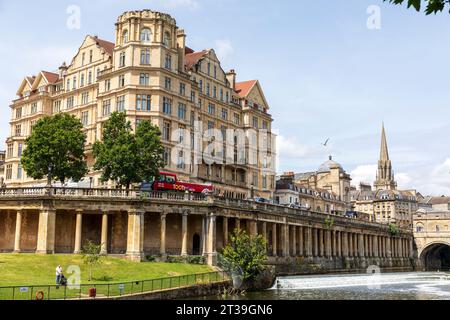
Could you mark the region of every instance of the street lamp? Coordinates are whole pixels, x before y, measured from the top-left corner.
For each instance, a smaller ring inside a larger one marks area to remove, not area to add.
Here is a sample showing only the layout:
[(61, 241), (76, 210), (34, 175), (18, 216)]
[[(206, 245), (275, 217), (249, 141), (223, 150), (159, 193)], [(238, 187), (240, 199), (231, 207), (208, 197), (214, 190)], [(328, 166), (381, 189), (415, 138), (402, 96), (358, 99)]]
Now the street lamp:
[(47, 187), (51, 187), (52, 185), (52, 177), (53, 165), (51, 164), (49, 165), (48, 165), (47, 186)]

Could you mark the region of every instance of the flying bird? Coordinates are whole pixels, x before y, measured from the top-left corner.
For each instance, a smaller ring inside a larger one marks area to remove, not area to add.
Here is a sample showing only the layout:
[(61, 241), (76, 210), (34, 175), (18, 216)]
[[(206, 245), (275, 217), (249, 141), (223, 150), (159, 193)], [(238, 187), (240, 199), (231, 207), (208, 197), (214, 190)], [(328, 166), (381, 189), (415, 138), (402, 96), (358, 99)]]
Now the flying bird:
[(323, 143), (322, 144), (325, 148), (327, 146), (329, 141), (330, 141), (330, 138), (329, 138)]

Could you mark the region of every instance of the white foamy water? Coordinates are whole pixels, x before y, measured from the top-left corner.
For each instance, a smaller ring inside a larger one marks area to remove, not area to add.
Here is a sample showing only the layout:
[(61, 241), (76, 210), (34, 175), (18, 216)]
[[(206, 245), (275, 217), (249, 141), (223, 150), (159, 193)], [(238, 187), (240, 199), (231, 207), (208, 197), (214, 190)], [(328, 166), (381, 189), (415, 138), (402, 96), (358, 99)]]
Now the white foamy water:
[[(332, 275), (287, 277), (279, 278), (272, 290), (278, 289), (285, 290), (305, 290), (350, 287), (368, 286), (369, 287), (378, 287), (405, 284), (411, 285), (416, 284), (417, 288), (429, 291), (436, 286), (450, 286), (450, 273), (441, 273), (425, 272), (423, 273), (401, 273), (379, 274), (355, 275)], [(435, 290), (437, 293), (439, 290)]]

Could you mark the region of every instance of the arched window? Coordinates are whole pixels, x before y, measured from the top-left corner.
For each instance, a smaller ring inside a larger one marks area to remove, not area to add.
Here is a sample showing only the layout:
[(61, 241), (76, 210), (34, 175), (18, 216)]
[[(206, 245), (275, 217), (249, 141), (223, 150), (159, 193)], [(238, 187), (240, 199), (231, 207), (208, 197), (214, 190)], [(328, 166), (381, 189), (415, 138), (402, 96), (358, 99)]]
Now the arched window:
[(125, 43), (123, 44), (128, 43), (129, 40), (128, 31), (126, 30), (123, 31), (123, 37), (122, 35), (123, 39), (123, 43)]
[(169, 32), (165, 32), (164, 35), (163, 41), (164, 45), (169, 47), (171, 42), (171, 37)]
[(152, 35), (151, 30), (147, 28), (143, 28), (141, 31), (140, 36), (140, 41), (142, 42), (146, 42), (148, 43), (152, 41), (151, 36)]

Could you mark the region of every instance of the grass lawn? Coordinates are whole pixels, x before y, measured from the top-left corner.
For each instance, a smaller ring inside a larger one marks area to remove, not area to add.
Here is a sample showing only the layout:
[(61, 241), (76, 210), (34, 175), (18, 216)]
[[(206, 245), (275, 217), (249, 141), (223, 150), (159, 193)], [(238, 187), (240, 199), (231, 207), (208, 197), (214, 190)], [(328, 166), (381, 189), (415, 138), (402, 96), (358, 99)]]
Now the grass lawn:
[[(88, 284), (88, 267), (84, 265), (81, 256), (77, 255), (45, 255), (23, 254), (0, 254), (0, 286), (20, 286), (43, 285), (55, 285), (55, 272), (56, 266), (60, 264), (66, 277), (70, 276), (66, 269), (71, 265), (79, 266), (81, 270), (81, 284)], [(209, 266), (174, 263), (164, 263), (148, 262), (138, 263), (116, 258), (104, 257), (101, 264), (94, 267), (93, 272), (93, 279), (92, 283), (101, 284), (145, 280), (199, 273), (209, 272), (213, 271)]]
[[(46, 299), (69, 299), (88, 298), (89, 289), (95, 287), (97, 291), (97, 297), (103, 297), (154, 291), (222, 280), (221, 275), (217, 273), (207, 274), (214, 271), (210, 266), (176, 263), (163, 263), (149, 262), (137, 263), (118, 258), (104, 257), (101, 264), (94, 267), (92, 282), (88, 281), (88, 267), (83, 264), (81, 255), (52, 255), (16, 254), (0, 254), (0, 300), (34, 300), (37, 292), (43, 292)], [(60, 264), (63, 268), (63, 272), (69, 281), (69, 287), (59, 287), (55, 285), (55, 268)], [(71, 274), (67, 270), (69, 266), (79, 266), (81, 270), (81, 282), (79, 286), (75, 287), (70, 286)], [(9, 286), (21, 287), (14, 288)]]

